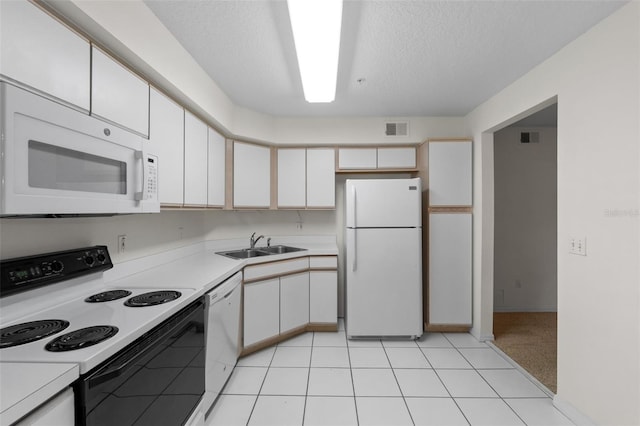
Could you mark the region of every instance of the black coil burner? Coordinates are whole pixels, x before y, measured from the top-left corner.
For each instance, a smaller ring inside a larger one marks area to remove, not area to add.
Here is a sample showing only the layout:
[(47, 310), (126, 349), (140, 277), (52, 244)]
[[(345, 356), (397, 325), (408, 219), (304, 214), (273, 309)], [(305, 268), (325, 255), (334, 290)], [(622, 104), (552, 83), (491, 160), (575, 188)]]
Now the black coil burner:
[(69, 326), (69, 321), (53, 319), (54, 320), (42, 320), (22, 323), (0, 329), (0, 348), (6, 348), (20, 345), (32, 342), (49, 336), (65, 329)]
[(177, 291), (165, 290), (167, 291), (159, 291), (144, 293), (133, 297), (129, 299), (123, 304), (130, 307), (143, 307), (156, 305), (166, 303), (174, 300), (181, 297), (181, 293)]
[(111, 290), (95, 294), (86, 298), (84, 302), (95, 303), (106, 302), (115, 300), (129, 296), (131, 293), (131, 291), (123, 290)]
[(52, 352), (60, 352), (80, 349), (94, 345), (103, 341), (115, 335), (118, 331), (118, 327), (101, 325), (99, 326), (93, 326), (79, 329), (63, 335), (53, 340), (46, 345), (45, 349)]

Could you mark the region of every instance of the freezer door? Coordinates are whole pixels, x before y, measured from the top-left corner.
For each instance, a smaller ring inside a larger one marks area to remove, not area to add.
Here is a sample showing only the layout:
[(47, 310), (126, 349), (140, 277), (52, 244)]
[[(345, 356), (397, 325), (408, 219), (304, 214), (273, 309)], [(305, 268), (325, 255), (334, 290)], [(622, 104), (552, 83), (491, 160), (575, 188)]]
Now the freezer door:
[(387, 179), (365, 180), (347, 180), (345, 189), (346, 207), (346, 227), (350, 228), (375, 227), (421, 227), (421, 182), (419, 177), (413, 179)]
[(348, 337), (397, 336), (419, 337), (423, 330), (422, 301), (422, 273), (421, 228), (404, 228), (400, 229), (346, 229), (347, 248), (346, 263), (346, 288), (347, 292), (346, 329)]

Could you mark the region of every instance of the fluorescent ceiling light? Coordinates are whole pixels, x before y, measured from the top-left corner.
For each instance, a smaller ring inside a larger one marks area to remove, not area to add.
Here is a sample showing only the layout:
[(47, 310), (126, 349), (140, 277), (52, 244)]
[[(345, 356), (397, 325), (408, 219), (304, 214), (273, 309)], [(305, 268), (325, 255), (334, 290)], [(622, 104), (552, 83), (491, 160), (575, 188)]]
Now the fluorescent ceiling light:
[(335, 98), (342, 15), (342, 0), (287, 0), (293, 34), (305, 98), (310, 103), (332, 102)]

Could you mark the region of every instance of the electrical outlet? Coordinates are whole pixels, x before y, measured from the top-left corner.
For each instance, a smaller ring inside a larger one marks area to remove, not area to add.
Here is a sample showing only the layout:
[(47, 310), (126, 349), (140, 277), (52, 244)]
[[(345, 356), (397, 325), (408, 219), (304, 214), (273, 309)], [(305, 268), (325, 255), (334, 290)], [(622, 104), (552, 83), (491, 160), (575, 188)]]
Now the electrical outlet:
[(586, 237), (569, 237), (569, 253), (575, 255), (586, 256)]
[(124, 235), (118, 235), (117, 240), (118, 238), (118, 250), (117, 248), (118, 253), (124, 253), (126, 249), (126, 238), (127, 238), (126, 234), (122, 234)]

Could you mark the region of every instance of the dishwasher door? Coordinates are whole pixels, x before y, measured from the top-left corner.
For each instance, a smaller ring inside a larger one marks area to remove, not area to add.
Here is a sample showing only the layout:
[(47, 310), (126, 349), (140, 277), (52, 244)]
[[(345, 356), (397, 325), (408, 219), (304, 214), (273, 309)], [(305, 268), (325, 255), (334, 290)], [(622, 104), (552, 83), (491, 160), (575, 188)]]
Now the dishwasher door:
[(211, 407), (231, 374), (237, 362), (239, 350), (240, 310), (242, 273), (238, 272), (210, 292), (205, 295), (206, 305), (206, 330), (205, 393), (203, 400), (208, 415)]

